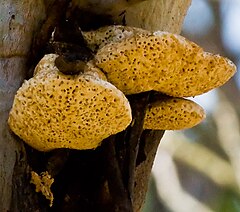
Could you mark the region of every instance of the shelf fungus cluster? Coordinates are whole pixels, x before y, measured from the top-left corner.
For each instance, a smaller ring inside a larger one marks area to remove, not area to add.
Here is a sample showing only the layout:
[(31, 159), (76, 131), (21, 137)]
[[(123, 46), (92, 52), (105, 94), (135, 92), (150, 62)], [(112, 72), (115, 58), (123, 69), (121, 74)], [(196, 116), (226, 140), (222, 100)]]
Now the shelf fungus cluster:
[(83, 35), (88, 45), (95, 53), (94, 59), (88, 62), (82, 72), (74, 75), (66, 75), (59, 71), (55, 63), (58, 55), (54, 54), (45, 55), (35, 69), (34, 77), (23, 83), (16, 95), (9, 117), (9, 125), (13, 132), (34, 148), (40, 151), (49, 151), (57, 148), (86, 149), (94, 149), (101, 144), (102, 140), (125, 129), (132, 122), (131, 108), (126, 96), (143, 92), (154, 91), (163, 94), (163, 98), (156, 99), (150, 103), (147, 109), (143, 129), (164, 130), (176, 130), (190, 128), (201, 122), (205, 118), (204, 110), (194, 102), (182, 98), (199, 95), (224, 84), (236, 73), (236, 66), (228, 59), (220, 56), (205, 52), (197, 45), (178, 35), (165, 32), (151, 32), (131, 27), (115, 26), (108, 26), (95, 31), (84, 32)]

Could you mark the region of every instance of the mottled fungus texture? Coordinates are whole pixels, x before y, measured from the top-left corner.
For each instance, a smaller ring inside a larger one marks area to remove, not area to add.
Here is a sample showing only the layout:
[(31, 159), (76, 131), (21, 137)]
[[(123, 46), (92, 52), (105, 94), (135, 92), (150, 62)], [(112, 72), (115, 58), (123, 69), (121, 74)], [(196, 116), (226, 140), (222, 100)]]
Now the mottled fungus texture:
[(95, 52), (99, 49), (108, 44), (114, 42), (119, 42), (127, 38), (133, 37), (137, 34), (145, 35), (151, 35), (152, 33), (146, 30), (139, 28), (118, 25), (114, 25), (112, 26), (108, 26), (100, 28), (97, 30), (83, 32), (83, 37), (85, 40), (88, 46), (91, 50)]
[(146, 115), (144, 120), (144, 124), (143, 129), (162, 130), (180, 130), (190, 128), (195, 126), (201, 122), (205, 117), (205, 113), (202, 107), (192, 101), (181, 98), (172, 97), (166, 97), (154, 102), (150, 104), (146, 111)]
[[(196, 44), (179, 35), (165, 32), (151, 32), (138, 28), (119, 26), (108, 26), (97, 30), (83, 33), (86, 43), (96, 54), (94, 59), (86, 64), (82, 73), (73, 75), (65, 75), (59, 71), (55, 64), (56, 54), (50, 54), (45, 56), (36, 67), (33, 78), (24, 82), (21, 88), (17, 92), (9, 118), (9, 125), (13, 132), (34, 148), (41, 151), (48, 151), (58, 148), (87, 149), (93, 149), (100, 145), (102, 140), (125, 129), (131, 122), (131, 110), (128, 100), (124, 95), (130, 95), (153, 90), (174, 97), (187, 97), (199, 95), (224, 84), (236, 73), (236, 66), (226, 58), (206, 52)], [(203, 110), (197, 105), (186, 100), (176, 99), (155, 103), (148, 109), (144, 124), (144, 129), (162, 129), (160, 130), (189, 128), (200, 122), (204, 116)], [(155, 126), (150, 128), (150, 122)]]
[[(109, 82), (113, 84), (124, 93), (128, 95), (154, 90), (170, 96), (179, 97), (187, 97), (199, 95), (224, 84), (233, 76), (236, 71), (236, 67), (229, 59), (203, 51), (201, 47), (179, 35), (163, 32), (148, 33), (144, 31), (143, 33), (139, 32), (134, 28), (131, 35), (119, 40), (115, 35), (115, 40), (105, 45), (97, 51), (94, 62), (106, 75)], [(105, 44), (107, 38), (104, 34), (102, 42)], [(98, 46), (100, 40), (95, 38)], [(120, 32), (121, 37), (126, 34)]]
[(114, 86), (103, 79), (105, 75), (99, 72), (91, 71), (91, 66), (87, 66), (87, 71), (77, 75), (63, 75), (57, 68), (54, 63), (57, 55), (51, 54), (45, 56), (36, 67), (34, 77), (24, 82), (15, 96), (13, 106), (10, 112), (8, 123), (13, 132), (23, 139), (27, 144), (40, 151), (48, 151), (59, 148), (67, 148), (83, 150), (86, 149), (93, 149), (100, 145), (102, 140), (125, 129), (131, 123), (131, 109), (128, 101), (122, 92)]

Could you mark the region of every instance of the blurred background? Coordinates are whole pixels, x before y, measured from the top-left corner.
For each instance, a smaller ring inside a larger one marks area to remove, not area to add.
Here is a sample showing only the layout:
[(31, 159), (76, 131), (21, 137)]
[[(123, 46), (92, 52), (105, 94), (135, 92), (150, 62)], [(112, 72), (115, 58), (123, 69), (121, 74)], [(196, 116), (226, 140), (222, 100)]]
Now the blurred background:
[[(198, 97), (192, 99), (201, 105), (205, 110), (207, 114), (206, 120), (196, 127), (189, 130), (181, 131), (166, 131), (162, 140), (155, 161), (152, 173), (152, 177), (145, 205), (144, 212), (213, 212), (240, 212), (240, 75), (240, 69), (239, 72), (226, 85)], [(229, 58), (240, 68), (240, 0), (192, 0), (192, 4), (185, 19), (182, 35), (200, 45), (206, 51), (216, 53)]]

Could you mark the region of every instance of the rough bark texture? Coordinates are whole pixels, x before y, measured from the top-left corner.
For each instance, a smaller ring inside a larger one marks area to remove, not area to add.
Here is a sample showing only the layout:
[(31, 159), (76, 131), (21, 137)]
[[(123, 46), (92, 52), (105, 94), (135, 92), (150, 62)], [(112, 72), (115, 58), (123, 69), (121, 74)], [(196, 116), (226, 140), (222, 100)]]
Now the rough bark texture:
[(183, 1), (178, 0), (174, 1), (175, 0), (166, 1), (168, 0), (150, 0), (148, 1), (144, 1), (138, 5), (137, 5), (126, 10), (126, 21), (127, 25), (132, 26), (138, 27), (149, 30), (154, 31), (158, 31), (158, 30), (171, 32), (179, 34), (181, 31), (182, 24), (188, 8), (191, 4), (191, 0), (181, 0)]
[(160, 138), (162, 138), (164, 132), (162, 131), (145, 130), (142, 135), (139, 152), (136, 170), (135, 176), (134, 193), (134, 211), (139, 212), (140, 212), (145, 200), (147, 189), (148, 191), (148, 183), (150, 178), (152, 166), (153, 164), (157, 149), (160, 142)]
[(26, 76), (26, 64), (33, 36), (39, 25), (44, 18), (45, 14), (43, 2), (41, 0), (31, 1), (25, 0), (21, 1), (15, 0), (0, 0), (0, 39), (1, 37), (0, 46), (0, 125), (0, 211), (9, 211), (12, 198), (12, 194), (14, 194), (13, 181), (13, 174), (15, 178), (22, 176), (15, 176), (14, 173), (14, 168), (22, 159), (22, 143), (16, 140), (9, 130), (7, 124), (8, 113), (11, 107), (14, 95)]
[[(47, 41), (47, 37), (39, 41), (33, 49), (30, 56), (30, 50), (32, 42), (37, 33), (49, 33), (50, 28), (56, 19), (51, 19), (46, 28), (39, 30), (43, 22), (51, 12), (50, 8), (54, 1), (34, 0), (24, 0), (20, 1), (16, 0), (0, 0), (0, 81), (0, 188), (0, 211), (50, 211), (48, 207), (48, 202), (34, 192), (34, 187), (29, 184), (29, 169), (38, 166), (45, 160), (44, 157), (51, 160), (51, 156), (55, 159), (54, 153), (48, 154), (39, 153), (27, 147), (27, 152), (23, 143), (12, 134), (7, 125), (8, 114), (11, 107), (14, 95), (26, 76), (29, 69), (27, 62), (34, 55), (33, 60), (39, 57), (38, 52), (43, 50), (43, 44)], [(112, 207), (104, 205), (111, 198), (100, 194), (109, 190), (105, 188), (100, 185), (106, 185), (106, 177), (103, 173), (105, 169), (100, 169), (97, 167), (104, 167), (106, 161), (102, 160), (103, 152), (100, 148), (99, 152), (74, 152), (62, 151), (66, 159), (61, 162), (59, 170), (63, 170), (56, 180), (56, 187), (57, 185), (66, 191), (65, 196), (57, 195), (57, 204), (62, 198), (65, 202), (60, 204), (51, 211), (78, 211), (80, 208), (83, 211), (90, 211), (89, 206), (92, 210), (100, 205), (104, 209)], [(126, 24), (152, 30), (163, 30), (178, 33), (180, 32), (182, 21), (191, 0), (149, 0), (131, 8), (127, 9), (125, 18)], [(147, 131), (143, 133), (140, 144), (135, 175), (135, 181), (133, 205), (135, 211), (140, 211), (144, 200), (151, 168), (156, 150), (161, 138), (163, 132)], [(62, 185), (63, 180), (69, 176), (65, 173), (71, 173), (79, 178), (67, 178), (67, 183)], [(84, 180), (89, 180), (89, 176), (94, 183), (89, 187), (85, 188)], [(76, 196), (79, 189), (84, 190), (86, 195), (89, 198)], [(96, 200), (100, 204), (93, 206), (88, 202), (91, 198)], [(111, 15), (109, 19), (114, 20), (120, 23), (119, 16)], [(76, 198), (75, 200), (82, 203), (80, 205), (76, 205), (71, 197)], [(83, 182), (73, 183), (80, 178)], [(59, 0), (59, 4), (65, 2)], [(57, 194), (58, 188), (54, 188)], [(42, 166), (39, 170), (45, 169)], [(79, 171), (75, 170), (79, 167)]]

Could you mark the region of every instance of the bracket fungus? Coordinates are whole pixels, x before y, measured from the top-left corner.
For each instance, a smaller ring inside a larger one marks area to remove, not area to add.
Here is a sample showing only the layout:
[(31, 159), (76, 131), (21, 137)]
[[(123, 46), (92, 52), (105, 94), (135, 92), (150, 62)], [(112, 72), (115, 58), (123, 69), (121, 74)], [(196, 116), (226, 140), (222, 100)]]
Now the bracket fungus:
[[(157, 32), (151, 33), (144, 30), (128, 27), (126, 28), (113, 26), (104, 28), (97, 31), (95, 37), (90, 33), (85, 33), (85, 37), (89, 43), (90, 47), (95, 45), (101, 47), (97, 52), (94, 59), (94, 63), (106, 74), (108, 81), (114, 85), (124, 93), (128, 95), (154, 90), (170, 96), (179, 97), (187, 97), (199, 95), (224, 84), (233, 76), (236, 71), (236, 67), (229, 59), (203, 51), (201, 47), (179, 35), (166, 32)], [(92, 38), (92, 42), (88, 41)]]
[(100, 145), (102, 140), (125, 129), (131, 123), (131, 109), (128, 101), (124, 94), (114, 86), (103, 79), (104, 75), (99, 72), (95, 72), (93, 67), (87, 66), (83, 73), (75, 75), (65, 75), (59, 71), (54, 62), (58, 55), (52, 54), (43, 57), (37, 66), (34, 73), (34, 77), (24, 82), (15, 96), (13, 106), (10, 112), (8, 123), (13, 132), (34, 148), (40, 151), (48, 151), (59, 148), (84, 149), (93, 149)]
[[(41, 151), (48, 151), (58, 148), (93, 149), (100, 145), (102, 140), (125, 129), (130, 123), (132, 119), (130, 105), (124, 94), (129, 95), (153, 90), (172, 97), (188, 97), (202, 94), (227, 82), (236, 72), (236, 66), (226, 58), (206, 52), (196, 44), (179, 35), (163, 32), (150, 32), (139, 28), (120, 26), (107, 26), (94, 31), (84, 32), (83, 36), (89, 47), (96, 53), (94, 59), (86, 63), (74, 64), (79, 70), (70, 71), (68, 66), (67, 71), (75, 75), (66, 75), (57, 68), (63, 61), (57, 60), (58, 55), (54, 54), (45, 55), (35, 68), (34, 77), (24, 83), (17, 93), (9, 117), (9, 125), (13, 132), (34, 148)], [(192, 127), (199, 123), (205, 116), (203, 109), (192, 101), (176, 98), (166, 98), (153, 104), (148, 108), (144, 123), (144, 129), (183, 129)]]
[(143, 127), (144, 129), (161, 130), (180, 130), (190, 128), (200, 123), (205, 117), (205, 113), (202, 107), (190, 100), (185, 100), (187, 99), (173, 97), (173, 98), (169, 97), (165, 97), (160, 100), (155, 101), (147, 108)]

